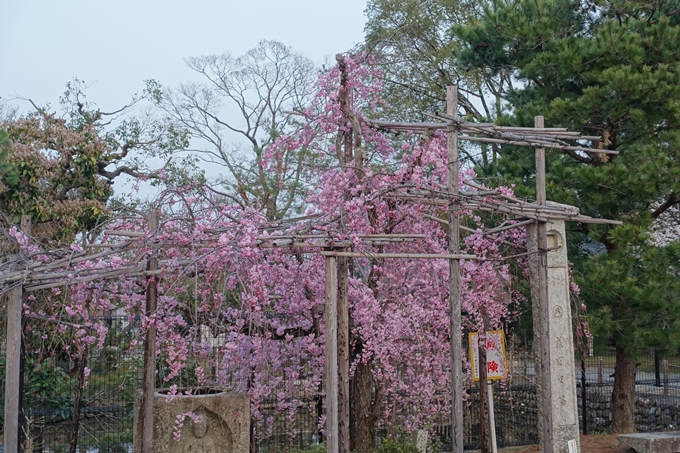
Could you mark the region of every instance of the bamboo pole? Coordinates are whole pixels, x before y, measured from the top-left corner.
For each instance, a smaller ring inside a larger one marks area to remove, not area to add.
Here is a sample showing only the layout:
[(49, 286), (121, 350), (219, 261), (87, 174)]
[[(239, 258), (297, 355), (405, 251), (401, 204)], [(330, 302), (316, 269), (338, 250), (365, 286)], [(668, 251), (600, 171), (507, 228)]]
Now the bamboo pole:
[[(153, 447), (154, 401), (155, 385), (156, 357), (156, 325), (154, 320), (149, 324), (145, 339), (144, 362), (143, 390), (142, 403), (142, 425), (141, 448), (142, 453), (153, 453)], [(146, 313), (147, 318), (151, 318), (155, 316), (157, 300), (157, 287), (156, 280), (152, 277), (147, 281), (146, 296)], [(148, 227), (150, 234), (155, 235), (158, 228), (159, 220), (159, 212), (156, 210), (150, 210), (148, 217)], [(149, 258), (147, 267), (149, 271), (153, 271), (157, 270), (158, 264), (157, 258), (153, 255)]]
[(113, 278), (118, 276), (125, 275), (129, 277), (134, 276), (152, 276), (159, 275), (162, 271), (157, 269), (155, 270), (142, 271), (141, 268), (135, 268), (133, 269), (129, 269), (119, 270), (95, 274), (85, 277), (76, 278), (38, 285), (26, 287), (26, 291), (34, 291), (64, 286), (74, 284), (83, 283), (96, 280), (103, 279)]
[[(89, 278), (94, 276), (107, 275), (111, 274), (116, 275), (123, 273), (141, 271), (145, 268), (140, 264), (139, 266), (125, 268), (112, 271), (107, 271), (95, 273), (92, 273), (92, 269), (84, 269), (79, 271), (69, 270), (62, 272), (33, 274), (27, 279), (32, 282), (55, 279), (63, 279), (66, 284), (70, 281), (81, 278)], [(87, 275), (78, 275), (81, 273), (87, 273)]]
[(526, 221), (518, 222), (514, 224), (509, 225), (488, 230), (487, 230), (482, 233), (487, 234), (491, 234), (500, 232), (511, 229), (520, 227), (525, 226), (534, 222), (534, 220), (528, 220)]
[(422, 259), (448, 259), (452, 260), (469, 259), (478, 259), (477, 255), (459, 254), (428, 254), (406, 253), (392, 253), (350, 252), (320, 251), (320, 255), (324, 256), (364, 258), (399, 258)]
[(145, 236), (145, 233), (141, 232), (128, 231), (110, 230), (104, 230), (103, 234), (111, 236), (118, 236), (136, 238)]
[(388, 243), (411, 243), (415, 242), (415, 239), (381, 239), (379, 240), (362, 240), (362, 244), (368, 245), (379, 246), (383, 246), (387, 244)]
[(326, 256), (325, 313), (325, 337), (326, 347), (325, 356), (326, 364), (324, 385), (326, 396), (326, 439), (327, 453), (339, 453), (338, 422), (338, 346), (337, 327), (338, 323), (337, 302), (337, 258), (333, 256)]
[(487, 143), (494, 143), (519, 146), (542, 146), (546, 145), (553, 149), (559, 149), (575, 151), (600, 152), (604, 154), (611, 154), (615, 155), (619, 152), (610, 150), (603, 150), (586, 147), (563, 145), (555, 143), (541, 143), (537, 140), (535, 141), (503, 139), (483, 137), (475, 137), (465, 135), (467, 136), (460, 136), (459, 139), (469, 141)]
[[(258, 236), (256, 240), (274, 240), (295, 239), (293, 240), (302, 239), (320, 239), (335, 240), (332, 236), (326, 235), (287, 235), (273, 236), (269, 235), (267, 236)], [(389, 238), (425, 238), (428, 236), (424, 234), (364, 234), (356, 236), (359, 238), (364, 239)]]
[(326, 248), (330, 246), (339, 247), (347, 247), (353, 245), (348, 241), (331, 241), (331, 244), (327, 243), (317, 243), (284, 241), (284, 243), (268, 243), (256, 244), (262, 248), (276, 248), (280, 247), (303, 248)]
[[(449, 300), (450, 306), (451, 367), (452, 412), (452, 453), (463, 453), (463, 439), (464, 435), (463, 414), (463, 381), (462, 358), (461, 323), (460, 279), (460, 263), (458, 259), (450, 258), (449, 268), (450, 288)], [(448, 171), (448, 191), (453, 198), (448, 207), (448, 246), (450, 254), (454, 256), (460, 254), (460, 236), (459, 203), (457, 199), (459, 189), (458, 134), (456, 127), (449, 125), (447, 129)], [(458, 96), (457, 87), (450, 85), (447, 89), (447, 114), (455, 118), (457, 117)]]
[[(47, 265), (37, 266), (32, 268), (32, 272), (41, 272), (47, 270), (58, 268), (82, 262), (104, 257), (110, 255), (121, 252), (120, 250), (115, 249), (111, 250), (106, 250), (95, 254), (89, 255), (83, 253), (56, 261)], [(124, 245), (119, 248), (123, 249)]]
[(392, 238), (408, 238), (423, 239), (428, 237), (428, 235), (422, 234), (373, 234), (369, 235), (359, 235), (358, 237), (363, 239)]

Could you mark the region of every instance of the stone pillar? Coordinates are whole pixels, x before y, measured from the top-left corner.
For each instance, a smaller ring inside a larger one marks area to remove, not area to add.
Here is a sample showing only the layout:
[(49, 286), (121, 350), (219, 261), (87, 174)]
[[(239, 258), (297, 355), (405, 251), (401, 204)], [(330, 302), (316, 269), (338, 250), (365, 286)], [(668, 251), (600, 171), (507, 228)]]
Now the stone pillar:
[(416, 449), (419, 453), (428, 453), (429, 431), (424, 429), (419, 429), (414, 432), (413, 437), (414, 445)]
[[(565, 234), (565, 222), (556, 220), (551, 224), (547, 224), (547, 239), (548, 251), (547, 255), (548, 293), (548, 319), (551, 397), (552, 407), (552, 425), (550, 431), (552, 438), (552, 452), (546, 452), (544, 447), (542, 405), (544, 390), (541, 386), (541, 373), (542, 367), (540, 354), (535, 353), (536, 369), (537, 397), (539, 412), (539, 431), (541, 439), (541, 452), (546, 453), (569, 453), (567, 442), (573, 439), (579, 444), (579, 428), (575, 373), (574, 347), (569, 286), (568, 264)], [(539, 287), (538, 280), (540, 259), (538, 252), (537, 229), (535, 224), (527, 227), (527, 241), (529, 252), (533, 252), (529, 259), (534, 330), (534, 351), (538, 352), (542, 341), (539, 311)], [(548, 201), (548, 205), (558, 205)], [(567, 207), (577, 212), (577, 208)]]

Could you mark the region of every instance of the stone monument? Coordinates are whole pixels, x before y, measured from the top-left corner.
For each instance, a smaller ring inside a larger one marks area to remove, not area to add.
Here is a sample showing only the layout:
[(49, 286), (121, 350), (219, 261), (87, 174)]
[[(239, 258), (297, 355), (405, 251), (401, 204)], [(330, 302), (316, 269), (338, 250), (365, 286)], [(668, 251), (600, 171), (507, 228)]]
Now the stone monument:
[[(540, 299), (539, 288), (540, 256), (538, 252), (537, 229), (536, 223), (527, 227), (527, 242), (530, 254), (531, 291), (534, 327), (534, 348), (535, 354), (537, 399), (539, 410), (539, 434), (542, 453), (569, 453), (567, 442), (574, 439), (579, 444), (579, 427), (575, 372), (574, 349), (569, 284), (569, 274), (564, 221), (556, 220), (547, 224), (547, 283), (548, 289), (547, 312), (549, 339), (549, 353), (550, 395), (543, 394), (549, 389), (543, 388), (541, 374), (544, 369), (539, 351), (544, 337), (540, 319)], [(552, 451), (546, 451), (543, 436), (544, 430), (543, 423), (546, 417), (542, 416), (543, 406), (542, 402), (545, 397), (550, 397), (552, 407), (550, 432), (552, 439)], [(566, 207), (571, 211), (578, 213), (577, 208), (548, 202), (547, 205)]]
[[(194, 389), (191, 395), (183, 394), (169, 397), (166, 390), (157, 391), (154, 396), (153, 445), (153, 453), (249, 453), (250, 445), (250, 400), (247, 394), (226, 391), (221, 389)], [(134, 453), (141, 453), (141, 436), (142, 428), (141, 411), (142, 393), (140, 389), (135, 393), (133, 448)], [(179, 441), (173, 438), (177, 417), (191, 411), (199, 423), (187, 416), (184, 420)]]

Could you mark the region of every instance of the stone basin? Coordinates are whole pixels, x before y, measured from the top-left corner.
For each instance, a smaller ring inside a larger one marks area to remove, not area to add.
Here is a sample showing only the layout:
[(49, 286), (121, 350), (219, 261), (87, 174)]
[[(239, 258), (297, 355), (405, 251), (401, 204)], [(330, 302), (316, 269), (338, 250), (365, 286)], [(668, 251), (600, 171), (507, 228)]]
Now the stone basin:
[[(153, 453), (250, 453), (250, 400), (247, 394), (234, 392), (218, 388), (191, 389), (191, 395), (184, 394), (187, 389), (179, 389), (180, 395), (169, 396), (169, 389), (158, 389), (154, 395), (154, 410)], [(141, 418), (142, 390), (135, 391), (134, 414), (133, 453), (141, 453), (141, 440), (142, 422)], [(177, 417), (191, 411), (200, 423), (196, 423), (190, 417), (186, 417), (181, 428), (179, 442), (173, 438)]]

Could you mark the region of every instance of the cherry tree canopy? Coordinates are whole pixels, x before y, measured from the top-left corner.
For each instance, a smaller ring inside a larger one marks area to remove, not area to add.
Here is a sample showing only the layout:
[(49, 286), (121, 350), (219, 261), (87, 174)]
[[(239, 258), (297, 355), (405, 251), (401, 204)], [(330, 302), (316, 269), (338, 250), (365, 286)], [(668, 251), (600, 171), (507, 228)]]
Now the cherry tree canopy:
[[(77, 356), (86, 347), (101, 347), (108, 329), (97, 318), (121, 309), (134, 321), (140, 318), (143, 330), (154, 322), (158, 331), (159, 378), (176, 391), (188, 386), (219, 385), (250, 392), (255, 417), (263, 420), (259, 409), (263, 399), (279, 395), (277, 410), (293, 415), (305, 402), (295, 396), (318, 394), (324, 363), (324, 265), (319, 250), (341, 246), (366, 255), (351, 262), (349, 288), (352, 371), (368, 370), (376, 391), (371, 400), (375, 422), (391, 420), (410, 430), (450, 411), (450, 345), (447, 259), (399, 260), (372, 256), (372, 252), (447, 254), (443, 205), (423, 194), (445, 194), (447, 167), (446, 139), (442, 134), (389, 136), (372, 126), (368, 118), (380, 115), (381, 103), (378, 95), (380, 75), (347, 57), (318, 80), (315, 100), (303, 113), (306, 125), (293, 134), (280, 137), (267, 151), (266, 165), (283, 169), (282, 159), (290, 150), (304, 148), (314, 154), (319, 165), (310, 169), (317, 182), (306, 198), (306, 217), (272, 222), (255, 209), (233, 206), (194, 185), (166, 191), (153, 203), (163, 213), (158, 231), (146, 231), (146, 221), (137, 217), (114, 219), (100, 237), (99, 253), (91, 254), (75, 244), (66, 249), (47, 251), (14, 228), (7, 230), (6, 243), (20, 247), (21, 255), (2, 264), (3, 292), (14, 284), (23, 284), (31, 293), (24, 315), (45, 321), (40, 330), (44, 351), (55, 351), (55, 346)], [(523, 229), (515, 228), (487, 234), (484, 218), (462, 211), (466, 235), (460, 252), (475, 255), (478, 259), (461, 261), (464, 328), (483, 331), (485, 317), (493, 328), (517, 316), (522, 299), (513, 289), (513, 274), (503, 255), (522, 254)], [(144, 288), (149, 277), (158, 281), (158, 311), (146, 318)], [(469, 192), (479, 191), (473, 171), (465, 169), (460, 172), (461, 188)], [(145, 272), (145, 261), (153, 253), (159, 260), (160, 272)], [(503, 187), (495, 192), (512, 196), (511, 190)]]

